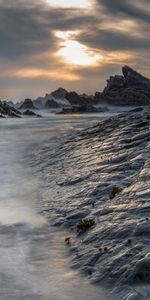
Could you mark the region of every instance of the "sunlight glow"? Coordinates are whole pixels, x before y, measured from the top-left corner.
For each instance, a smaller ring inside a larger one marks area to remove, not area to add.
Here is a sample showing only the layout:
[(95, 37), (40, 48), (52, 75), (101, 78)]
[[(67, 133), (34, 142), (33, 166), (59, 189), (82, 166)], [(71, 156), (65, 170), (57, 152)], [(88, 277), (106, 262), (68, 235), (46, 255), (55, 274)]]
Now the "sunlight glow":
[(67, 64), (81, 66), (87, 66), (91, 65), (95, 66), (96, 65), (103, 60), (103, 56), (95, 51), (96, 50), (87, 47), (76, 40), (76, 36), (78, 35), (78, 31), (59, 31), (55, 32), (55, 35), (63, 41), (60, 45), (61, 47), (56, 54), (58, 56), (63, 58)]
[(52, 81), (55, 77), (55, 80), (68, 81), (75, 81), (80, 80), (80, 76), (71, 72), (68, 70), (66, 71), (62, 69), (63, 70), (54, 71), (56, 70), (51, 70), (33, 69), (20, 69), (22, 70), (18, 70), (10, 72), (6, 75), (9, 77), (22, 78), (42, 78), (52, 79)]
[(78, 42), (74, 40), (68, 40), (63, 43), (64, 46), (59, 50), (57, 54), (60, 56), (64, 57), (67, 63), (75, 65), (85, 66), (88, 65), (93, 65), (97, 64), (99, 60), (102, 60), (102, 56), (94, 53), (92, 50), (90, 50), (85, 46)]
[(47, 3), (54, 7), (58, 7), (71, 8), (83, 8), (81, 9), (86, 8), (84, 9), (91, 7), (92, 3), (91, 2), (93, 1), (87, 0), (46, 0)]

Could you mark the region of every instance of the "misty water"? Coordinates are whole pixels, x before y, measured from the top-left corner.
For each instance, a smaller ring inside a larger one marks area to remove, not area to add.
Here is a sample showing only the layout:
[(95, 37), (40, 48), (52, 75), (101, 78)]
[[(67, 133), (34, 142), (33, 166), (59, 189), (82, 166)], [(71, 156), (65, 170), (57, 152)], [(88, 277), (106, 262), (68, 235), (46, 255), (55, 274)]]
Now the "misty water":
[[(101, 119), (100, 115), (86, 115), (70, 117), (70, 116), (63, 117), (51, 114), (39, 119), (34, 118), (10, 119), (0, 120), (0, 299), (7, 300), (13, 299), (17, 300), (22, 299), (51, 300), (55, 299), (76, 300), (92, 299), (97, 300), (106, 299), (106, 291), (100, 287), (92, 285), (78, 273), (71, 269), (70, 260), (64, 241), (65, 232), (62, 233), (60, 229), (53, 228), (50, 224), (40, 212), (40, 199), (41, 191), (40, 189), (42, 177), (34, 166), (34, 162), (41, 147), (49, 147), (54, 148), (60, 141), (65, 139), (68, 134), (75, 134), (77, 130), (90, 125)], [(38, 156), (38, 160), (43, 158)]]

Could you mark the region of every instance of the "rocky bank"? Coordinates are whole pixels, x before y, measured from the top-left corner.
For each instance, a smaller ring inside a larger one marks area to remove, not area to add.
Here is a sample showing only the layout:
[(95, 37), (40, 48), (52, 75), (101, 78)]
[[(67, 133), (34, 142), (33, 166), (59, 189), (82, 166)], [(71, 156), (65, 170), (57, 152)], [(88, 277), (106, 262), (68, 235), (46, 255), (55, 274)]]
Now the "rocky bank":
[(89, 277), (90, 281), (106, 285), (112, 290), (116, 298), (114, 299), (129, 299), (135, 300), (150, 299), (150, 106), (144, 109), (140, 108), (126, 114), (122, 114), (106, 119), (93, 127), (82, 131), (75, 137), (73, 137), (57, 148), (50, 152), (47, 146), (40, 154), (43, 158), (41, 166), (45, 184), (44, 188), (45, 192), (42, 205), (44, 206), (43, 212), (48, 219), (53, 217), (53, 225), (58, 226), (62, 226), (68, 229), (68, 235), (66, 242), (72, 257), (72, 266), (78, 269)]

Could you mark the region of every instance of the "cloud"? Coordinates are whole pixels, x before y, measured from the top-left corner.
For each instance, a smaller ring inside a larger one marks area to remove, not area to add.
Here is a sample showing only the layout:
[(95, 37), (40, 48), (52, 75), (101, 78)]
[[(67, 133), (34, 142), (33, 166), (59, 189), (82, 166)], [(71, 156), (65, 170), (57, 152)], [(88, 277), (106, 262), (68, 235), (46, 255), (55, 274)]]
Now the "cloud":
[(105, 9), (106, 12), (116, 16), (116, 14), (123, 15), (126, 17), (133, 18), (140, 20), (146, 21), (149, 23), (150, 19), (150, 5), (149, 0), (142, 0), (142, 6), (141, 4), (141, 0), (133, 0), (131, 4), (131, 1), (129, 0), (122, 0), (124, 1), (116, 0), (98, 0), (98, 2), (103, 9)]
[[(30, 88), (31, 96), (35, 93), (31, 87), (31, 81), (34, 85), (34, 89), (39, 93), (39, 86), (41, 81), (41, 91), (49, 92), (50, 89), (59, 86), (63, 80), (63, 85), (67, 88), (85, 91), (88, 85), (88, 91), (96, 89), (96, 85), (100, 81), (99, 89), (102, 89), (107, 75), (109, 71), (118, 72), (123, 64), (127, 63), (148, 75), (149, 70), (150, 36), (149, 30), (150, 12), (150, 4), (149, 0), (133, 0), (132, 2), (128, 0), (121, 1), (117, 0), (91, 0), (93, 7), (86, 9), (54, 7), (50, 6), (46, 0), (0, 0), (0, 56), (1, 78), (0, 89), (2, 95), (13, 92), (15, 97), (15, 85), (17, 96), (21, 93), (25, 96), (27, 92), (27, 86)], [(104, 58), (98, 64), (89, 66), (80, 65), (82, 66), (69, 65), (66, 60), (56, 54), (61, 53), (62, 45), (62, 37), (57, 36), (56, 32), (62, 32), (63, 34), (67, 31), (72, 32), (72, 36), (68, 37), (71, 41), (78, 41), (82, 47), (94, 55), (100, 54)], [(19, 81), (19, 93), (18, 95), (18, 83)]]
[(53, 36), (52, 32), (49, 30), (48, 26), (41, 21), (40, 10), (35, 8), (19, 7), (0, 7), (0, 39), (1, 43), (0, 52), (0, 58), (13, 59), (17, 60), (25, 56), (36, 54), (49, 49), (50, 51), (55, 50), (56, 46), (56, 41)]
[(146, 36), (133, 36), (133, 35), (129, 33), (129, 34), (123, 32), (119, 30), (118, 31), (113, 29), (111, 30), (102, 30), (98, 28), (95, 28), (95, 30), (87, 31), (89, 32), (86, 31), (81, 34), (79, 38), (80, 42), (84, 43), (89, 46), (92, 47), (103, 50), (110, 51), (116, 51), (120, 50), (124, 51), (129, 50), (141, 50), (145, 49), (149, 50), (150, 48), (150, 40), (146, 38), (148, 37)]
[(53, 30), (68, 30), (76, 29), (77, 23), (79, 28), (84, 27), (86, 23), (92, 24), (92, 21), (90, 20), (90, 16), (86, 15), (85, 16), (81, 15), (77, 9), (72, 10), (68, 9), (52, 8), (47, 5), (44, 1), (35, 1), (34, 5), (29, 1), (14, 0), (12, 5), (12, 1), (5, 0), (0, 2), (0, 39), (1, 43), (0, 52), (0, 57), (10, 59), (14, 59), (18, 60), (21, 56), (26, 56), (38, 53), (45, 51), (56, 51), (58, 47), (58, 40), (54, 37)]

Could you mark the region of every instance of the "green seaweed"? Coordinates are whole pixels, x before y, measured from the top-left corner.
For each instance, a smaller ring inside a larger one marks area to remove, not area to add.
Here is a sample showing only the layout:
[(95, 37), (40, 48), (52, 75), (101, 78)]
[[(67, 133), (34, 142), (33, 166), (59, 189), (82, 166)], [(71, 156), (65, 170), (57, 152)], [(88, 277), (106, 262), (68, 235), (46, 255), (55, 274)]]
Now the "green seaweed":
[(111, 192), (110, 190), (109, 196), (111, 200), (118, 194), (122, 191), (122, 189), (118, 187), (114, 186), (113, 188), (112, 186)]
[(66, 237), (65, 240), (66, 244), (69, 245), (70, 245), (71, 242), (70, 241), (71, 237)]
[(83, 219), (79, 221), (76, 225), (76, 229), (78, 233), (82, 233), (86, 231), (94, 225), (95, 223), (93, 219)]

